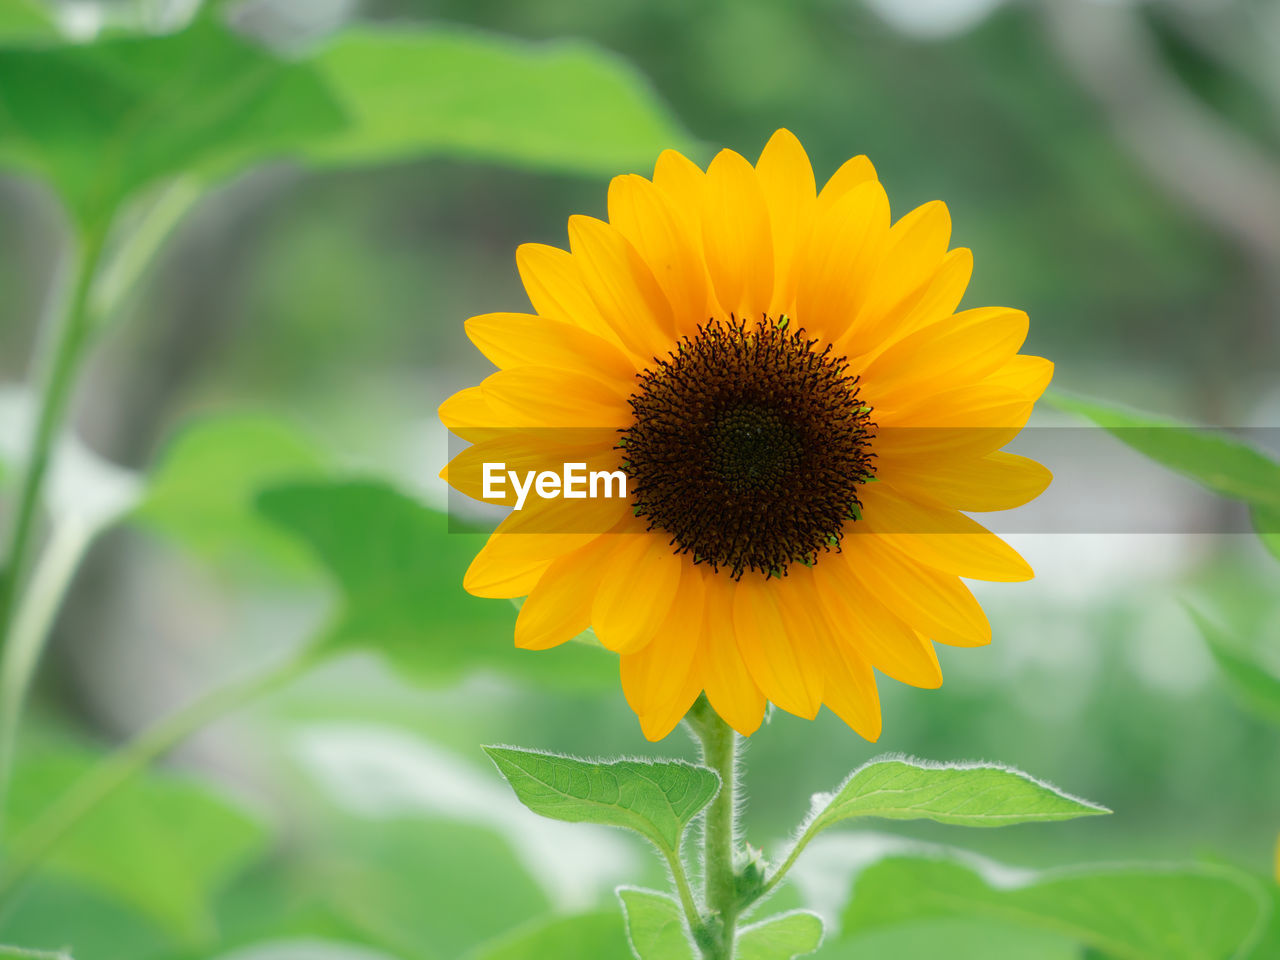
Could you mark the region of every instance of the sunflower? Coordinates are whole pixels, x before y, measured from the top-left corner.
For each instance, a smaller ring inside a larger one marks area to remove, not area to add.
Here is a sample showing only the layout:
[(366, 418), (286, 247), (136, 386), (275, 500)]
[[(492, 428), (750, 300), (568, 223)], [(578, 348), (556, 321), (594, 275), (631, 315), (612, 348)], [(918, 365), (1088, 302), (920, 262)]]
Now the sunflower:
[(652, 179), (619, 175), (608, 187), (608, 222), (581, 215), (568, 219), (569, 250), (529, 243), (517, 249), (517, 267), (535, 312), (486, 314), (467, 321), (467, 334), (499, 371), (444, 402), (439, 414), (450, 431), (474, 443), (442, 473), (455, 488), (478, 497), (478, 464), (578, 460), (593, 469), (622, 470), (630, 481), (627, 499), (533, 500), (499, 524), (466, 573), (465, 589), (480, 597), (524, 598), (515, 629), (516, 646), (541, 651), (592, 629), (603, 646), (619, 654), (622, 688), (649, 740), (665, 738), (701, 694), (744, 737), (758, 729), (768, 704), (809, 719), (825, 704), (865, 739), (879, 737), (881, 714), (874, 670), (915, 687), (936, 688), (943, 681), (933, 643), (975, 648), (991, 642), (990, 624), (962, 578), (1017, 582), (1034, 574), (1017, 552), (966, 514), (1012, 508), (1037, 497), (1051, 479), (1043, 465), (1001, 450), (1022, 428), (1053, 373), (1049, 360), (1018, 354), (1029, 329), (1025, 312), (996, 306), (956, 311), (973, 270), (970, 250), (949, 249), (950, 216), (943, 202), (929, 202), (892, 222), (887, 197), (867, 157), (849, 159), (818, 192), (809, 159), (792, 133), (779, 129), (754, 164), (726, 149), (704, 171), (674, 150), (659, 156)]

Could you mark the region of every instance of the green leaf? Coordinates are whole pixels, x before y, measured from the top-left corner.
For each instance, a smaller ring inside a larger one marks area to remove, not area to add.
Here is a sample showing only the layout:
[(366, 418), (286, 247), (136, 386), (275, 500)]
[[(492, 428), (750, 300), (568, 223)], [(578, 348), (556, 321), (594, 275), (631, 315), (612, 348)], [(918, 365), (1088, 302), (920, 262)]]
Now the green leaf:
[(689, 938), (680, 904), (667, 895), (647, 890), (624, 887), (617, 890), (625, 917), (627, 934), (636, 960), (696, 960), (695, 949)]
[(1219, 495), (1280, 511), (1280, 464), (1259, 450), (1222, 432), (1057, 392), (1051, 392), (1044, 397), (1053, 406), (1089, 419), (1144, 455), (1169, 468), (1186, 476)]
[(1251, 514), (1254, 526), (1265, 547), (1276, 559), (1280, 561), (1280, 509), (1256, 504), (1252, 509)]
[(772, 917), (744, 928), (738, 933), (736, 954), (737, 960), (790, 960), (816, 951), (823, 941), (823, 923), (819, 915), (806, 911), (795, 911)]
[(301, 142), (335, 132), (346, 122), (314, 68), (278, 58), (204, 17), (186, 29), (170, 35), (114, 37), (90, 44), (0, 49), (0, 164), (21, 167), (52, 183), (79, 222), (101, 226), (122, 201), (161, 178), (185, 171), (222, 176), (256, 160), (296, 148)]
[(254, 508), (258, 491), (290, 480), (313, 479), (327, 473), (326, 457), (311, 440), (286, 422), (264, 416), (238, 414), (200, 420), (186, 427), (166, 449), (153, 472), (146, 496), (133, 515), (138, 522), (177, 541), (203, 558), (225, 565), (238, 565), (248, 556), (285, 570), (312, 569), (315, 563), (306, 547), (268, 522)]
[(76, 960), (119, 960), (123, 958), (172, 958), (174, 942), (147, 919), (95, 888), (46, 873), (33, 877), (18, 890), (0, 916), (0, 942), (45, 950), (70, 949)]
[(34, 0), (0, 0), (0, 43), (11, 45), (20, 43), (47, 42), (59, 39), (56, 27), (44, 9)]
[(825, 799), (806, 829), (807, 837), (846, 819), (865, 817), (900, 820), (925, 819), (947, 824), (974, 827), (994, 827), (1033, 822), (1051, 822), (1109, 813), (1107, 809), (1065, 793), (1016, 769), (990, 764), (963, 763), (939, 765), (904, 759), (873, 760), (856, 771), (828, 799), (821, 795), (815, 798), (815, 807)]
[(386, 485), (369, 481), (337, 481), (289, 485), (265, 491), (257, 500), (261, 514), (311, 548), (341, 588), (345, 604), (328, 640), (335, 649), (366, 648), (378, 651), (409, 678), (432, 684), (446, 683), (479, 668), (493, 669), (561, 688), (616, 684), (615, 659), (578, 643), (547, 651), (519, 651), (513, 644), (514, 614), (509, 603), (472, 597), (461, 588), (465, 571), (486, 537), (451, 527), (451, 520)]
[[(209, 903), (214, 893), (264, 846), (264, 829), (241, 810), (191, 779), (155, 773), (127, 782), (76, 825), (50, 855), (45, 868), (94, 887), (134, 907), (179, 938), (195, 943), (206, 939), (214, 932)], [(96, 758), (80, 751), (45, 750), (22, 760), (13, 781), (10, 828), (16, 843), (21, 843), (22, 833), (47, 809), (51, 798), (64, 794), (90, 767)]]
[(330, 836), (313, 838), (308, 857), (298, 864), (294, 884), (344, 923), (359, 931), (361, 941), (408, 960), (453, 960), (468, 953), (485, 940), (515, 930), (546, 916), (551, 908), (544, 893), (500, 836), (481, 826), (437, 819), (398, 817), (368, 822), (339, 822)]
[(512, 748), (491, 746), (484, 748), (522, 802), (534, 812), (551, 819), (612, 825), (637, 831), (665, 852), (678, 851), (687, 824), (709, 803), (719, 789), (719, 778), (713, 771), (681, 761), (613, 761), (591, 762), (554, 754)]
[(988, 918), (998, 922), (1018, 924), (1066, 935), (1116, 960), (1228, 960), (1250, 946), (1266, 917), (1266, 904), (1260, 886), (1245, 875), (1223, 868), (1196, 865), (1184, 867), (1104, 867), (1033, 875), (1014, 881), (1004, 869), (997, 884), (957, 861), (904, 857), (885, 860), (865, 870), (858, 878), (842, 926), (844, 939), (863, 932), (932, 917)]
[(276, 937), (258, 944), (250, 944), (201, 960), (405, 960), (405, 958), (344, 941), (325, 939), (309, 936), (286, 939)]
[(386, 161), (437, 154), (562, 170), (610, 173), (651, 166), (662, 148), (688, 146), (689, 142), (645, 80), (621, 59), (581, 41), (537, 44), (453, 28), (350, 31), (340, 36), (314, 59), (354, 123), (342, 135), (320, 142), (313, 152), (321, 160), (345, 163)]
[(468, 956), (467, 960), (583, 960), (632, 960), (622, 917), (617, 910), (605, 910), (571, 916), (554, 918), (529, 929), (522, 929), (483, 946)]
[(1087, 960), (1078, 942), (1048, 932), (1014, 926), (984, 918), (938, 917), (855, 934), (845, 939), (827, 941), (820, 955), (821, 960), (960, 960)]
[(1195, 609), (1189, 607), (1189, 612), (1199, 628), (1214, 659), (1233, 690), (1242, 703), (1267, 720), (1280, 723), (1280, 678), (1268, 670), (1227, 636), (1221, 628)]

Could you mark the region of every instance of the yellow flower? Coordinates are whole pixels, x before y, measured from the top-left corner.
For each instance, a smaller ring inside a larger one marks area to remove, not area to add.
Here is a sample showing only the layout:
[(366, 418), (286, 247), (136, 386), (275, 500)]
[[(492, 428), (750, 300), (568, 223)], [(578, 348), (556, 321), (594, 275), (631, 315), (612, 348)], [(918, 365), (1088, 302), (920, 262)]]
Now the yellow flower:
[(531, 467), (540, 462), (578, 461), (591, 470), (626, 470), (629, 499), (531, 499), (498, 527), (465, 575), (466, 590), (483, 597), (526, 597), (515, 629), (516, 646), (538, 651), (565, 642), (591, 626), (604, 646), (618, 653), (624, 693), (652, 741), (668, 735), (701, 692), (739, 734), (757, 730), (768, 702), (809, 719), (825, 704), (866, 739), (877, 739), (882, 721), (873, 668), (915, 687), (937, 688), (942, 680), (933, 642), (968, 647), (989, 643), (991, 626), (961, 578), (1007, 581), (1030, 579), (1033, 571), (1008, 545), (961, 512), (1009, 509), (1038, 496), (1051, 478), (1040, 464), (999, 450), (1020, 430), (1053, 374), (1050, 361), (1018, 354), (1029, 326), (1023, 311), (994, 307), (956, 311), (973, 267), (969, 249), (948, 250), (951, 220), (944, 203), (927, 203), (891, 223), (888, 200), (867, 157), (848, 160), (818, 192), (807, 155), (791, 132), (779, 130), (753, 166), (739, 154), (723, 150), (704, 171), (675, 151), (661, 154), (652, 179), (618, 176), (608, 188), (608, 222), (580, 215), (569, 218), (569, 251), (536, 244), (521, 245), (515, 259), (535, 314), (488, 314), (467, 321), (468, 336), (500, 370), (442, 404), (440, 417), (455, 434), (474, 443), (443, 473), (454, 487), (478, 497), (480, 464)]

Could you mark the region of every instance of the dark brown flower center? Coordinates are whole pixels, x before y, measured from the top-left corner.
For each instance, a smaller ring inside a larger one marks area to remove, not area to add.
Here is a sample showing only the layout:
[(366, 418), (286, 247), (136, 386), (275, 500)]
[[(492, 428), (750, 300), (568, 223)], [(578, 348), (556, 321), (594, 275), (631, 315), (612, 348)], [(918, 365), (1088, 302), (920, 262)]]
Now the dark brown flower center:
[(836, 358), (786, 321), (767, 318), (756, 323), (711, 321), (640, 376), (640, 387), (629, 399), (635, 418), (620, 444), (637, 515), (670, 535), (674, 549), (739, 579), (746, 570), (782, 576), (790, 563), (814, 564), (819, 553), (839, 544), (846, 522), (860, 515), (859, 486), (873, 477), (869, 440), (874, 429), (869, 408), (858, 397), (857, 377), (849, 374), (845, 358)]

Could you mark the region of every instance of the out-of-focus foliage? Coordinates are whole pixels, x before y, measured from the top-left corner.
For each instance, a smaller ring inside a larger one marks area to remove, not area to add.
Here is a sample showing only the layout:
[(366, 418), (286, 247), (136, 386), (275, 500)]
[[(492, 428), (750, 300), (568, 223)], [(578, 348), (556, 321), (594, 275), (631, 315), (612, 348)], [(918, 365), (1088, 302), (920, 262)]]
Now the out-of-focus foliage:
[(291, 566), (306, 562), (306, 552), (268, 523), (254, 510), (256, 494), (268, 485), (323, 476), (328, 470), (325, 455), (309, 437), (279, 420), (261, 416), (236, 415), (193, 423), (172, 442), (152, 471), (146, 495), (132, 519), (171, 538), (201, 558), (224, 563), (232, 559), (271, 559)]
[(612, 173), (650, 157), (655, 144), (685, 146), (686, 137), (671, 121), (654, 95), (617, 59), (591, 45), (563, 43), (538, 47), (466, 31), (440, 29), (410, 33), (402, 30), (352, 31), (327, 44), (315, 61), (351, 121), (343, 134), (317, 144), (312, 154), (325, 161), (352, 164), (422, 156), (433, 153), (539, 167)]
[(1048, 399), (1057, 407), (1087, 418), (1138, 451), (1170, 469), (1185, 475), (1218, 494), (1242, 501), (1260, 510), (1274, 512), (1280, 509), (1280, 463), (1258, 450), (1222, 432), (1068, 395), (1054, 394)]
[[(218, 889), (262, 850), (265, 841), (264, 828), (239, 806), (212, 793), (207, 787), (192, 780), (159, 773), (127, 784), (74, 827), (47, 861), (50, 875), (72, 877), (90, 888), (135, 908), (180, 941), (209, 942), (217, 931), (209, 905)], [(62, 748), (43, 750), (26, 757), (17, 769), (8, 828), (19, 836), (48, 813), (53, 801), (68, 791), (99, 757), (77, 750)]]
[[(312, 58), (288, 60), (228, 30), (211, 16), (200, 16), (180, 32), (156, 36), (114, 36), (84, 45), (34, 44), (0, 49), (0, 165), (15, 165), (47, 180), (81, 224), (102, 229), (125, 200), (160, 179), (181, 173), (216, 179), (267, 157), (305, 152), (328, 161), (362, 165), (440, 153), (557, 169), (596, 171), (634, 163), (686, 138), (635, 74), (609, 55), (586, 46), (534, 51), (519, 43), (453, 31), (354, 31), (331, 41)], [(6, 8), (11, 25), (0, 36), (25, 37), (41, 20), (16, 4)]]
[[(332, 586), (329, 652), (377, 651), (381, 668), (349, 655), (179, 758), (211, 784), (160, 774), (135, 783), (82, 825), (0, 916), (0, 943), (73, 951), (77, 960), (275, 960), (324, 956), (402, 960), (626, 960), (630, 955), (612, 891), (619, 881), (659, 885), (621, 830), (573, 849), (523, 815), (475, 744), (536, 742), (584, 756), (635, 752), (642, 744), (616, 689), (616, 659), (579, 643), (537, 654), (512, 649), (510, 605), (467, 597), (459, 585), (479, 539), (435, 507), (429, 487), (446, 455), (428, 425), (441, 398), (486, 371), (460, 333), (464, 316), (523, 305), (510, 254), (526, 239), (562, 243), (567, 213), (602, 213), (608, 174), (649, 168), (660, 149), (725, 143), (751, 155), (778, 125), (800, 133), (821, 177), (862, 151), (907, 205), (942, 196), (978, 265), (966, 306), (994, 301), (1029, 308), (1034, 350), (1056, 360), (1060, 382), (1204, 423), (1274, 422), (1274, 272), (1201, 217), (1199, 201), (1150, 176), (1116, 133), (1160, 134), (1148, 112), (1121, 123), (1072, 72), (1045, 4), (995, 4), (966, 31), (924, 40), (894, 31), (858, 0), (801, 4), (559, 0), (536, 4), (367, 0), (359, 5), (227, 3), (169, 34), (131, 17), (155, 4), (107, 4), (105, 31), (60, 34), (95, 5), (0, 0), (0, 165), (21, 175), (0, 183), (0, 374), (19, 377), (55, 278), (60, 222), (25, 178), (48, 183), (81, 224), (97, 227), (123, 204), (122, 237), (174, 177), (219, 189), (176, 232), (110, 328), (85, 382), (78, 426), (95, 450), (150, 475), (142, 505), (96, 547), (72, 591), (36, 704), (42, 713), (111, 741), (188, 697), (207, 672), (315, 631), (298, 593)], [(1243, 958), (1280, 956), (1276, 892), (1231, 869), (1042, 873), (1026, 867), (1205, 855), (1271, 871), (1280, 777), (1274, 726), (1238, 710), (1226, 693), (1247, 689), (1269, 717), (1275, 664), (1265, 655), (1280, 619), (1274, 566), (1259, 569), (1240, 538), (1193, 538), (1127, 551), (1122, 537), (1091, 548), (1066, 537), (1041, 545), (1029, 600), (991, 590), (995, 643), (964, 661), (941, 654), (948, 683), (934, 693), (885, 687), (885, 739), (872, 749), (825, 715), (812, 724), (777, 715), (750, 742), (744, 831), (755, 846), (781, 850), (807, 795), (884, 749), (947, 758), (994, 756), (1104, 800), (1116, 816), (965, 838), (975, 848), (1021, 867), (996, 874), (929, 858), (896, 858), (862, 869), (849, 902), (830, 903), (821, 960)], [(1129, 84), (1132, 107), (1185, 91), (1276, 166), (1275, 87), (1249, 65), (1271, 61), (1267, 5), (1118, 5), (1166, 68), (1162, 87)], [(1144, 438), (1143, 451), (1226, 496), (1250, 500), (1263, 543), (1280, 558), (1275, 463), (1206, 433), (1077, 401), (1076, 412)], [(90, 755), (30, 746), (5, 842), (23, 833)], [(839, 891), (860, 837), (844, 828), (813, 844), (818, 866), (766, 902), (781, 911)], [(628, 922), (656, 959), (688, 950), (674, 900), (626, 891)], [(368, 733), (326, 800), (287, 771), (340, 727)], [(1179, 601), (1192, 595), (1212, 626), (1208, 655)], [(942, 825), (895, 822), (893, 832), (936, 840)], [(1248, 955), (1240, 951), (1268, 911), (1271, 923)], [(591, 873), (576, 886), (565, 881), (565, 862)], [(679, 733), (656, 752), (689, 755)]]
[(1280, 677), (1263, 665), (1254, 651), (1243, 650), (1226, 636), (1222, 629), (1205, 616), (1193, 610), (1192, 614), (1203, 635), (1213, 658), (1245, 705), (1270, 721), (1280, 724)]
[(457, 522), (378, 481), (338, 481), (267, 489), (257, 501), (262, 514), (309, 546), (342, 589), (339, 616), (323, 641), (332, 649), (368, 647), (379, 652), (401, 670), (423, 683), (442, 684), (484, 666), (557, 685), (595, 684), (606, 680), (616, 668), (597, 650), (574, 644), (547, 656), (514, 649), (509, 640), (515, 613), (509, 604), (487, 602), (464, 592), (461, 576), (485, 539), (481, 534), (448, 529)]
[(208, 174), (295, 147), (308, 140), (332, 134), (344, 125), (342, 115), (314, 68), (285, 62), (202, 19), (188, 29), (170, 36), (113, 38), (89, 45), (0, 50), (0, 109), (7, 119), (0, 131), (0, 162), (21, 165), (48, 180), (81, 223), (101, 225), (124, 199), (161, 178), (185, 171)]
[(1243, 947), (1251, 948), (1269, 917), (1268, 895), (1262, 885), (1235, 871), (1211, 867), (1119, 868), (1033, 876), (992, 874), (990, 881), (965, 864), (947, 858), (889, 858), (861, 873), (842, 922), (843, 937), (919, 917), (950, 916), (968, 919), (983, 917), (1002, 924), (1022, 924), (1069, 937), (1118, 960), (1185, 960), (1236, 955)]

